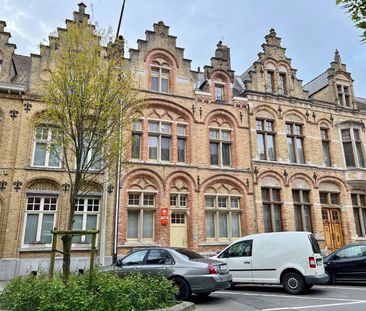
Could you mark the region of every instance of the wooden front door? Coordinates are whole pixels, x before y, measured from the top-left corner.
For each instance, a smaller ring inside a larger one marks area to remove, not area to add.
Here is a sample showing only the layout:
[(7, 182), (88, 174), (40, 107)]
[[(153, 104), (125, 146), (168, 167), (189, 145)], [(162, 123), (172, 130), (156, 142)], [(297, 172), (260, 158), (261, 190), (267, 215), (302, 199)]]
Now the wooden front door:
[(322, 214), (324, 233), (326, 244), (329, 252), (332, 252), (337, 249), (343, 246), (344, 243), (341, 220), (341, 214), (339, 209), (335, 208), (322, 208)]
[(187, 234), (186, 217), (185, 213), (172, 213), (171, 215), (170, 230), (170, 246), (175, 247), (187, 247)]

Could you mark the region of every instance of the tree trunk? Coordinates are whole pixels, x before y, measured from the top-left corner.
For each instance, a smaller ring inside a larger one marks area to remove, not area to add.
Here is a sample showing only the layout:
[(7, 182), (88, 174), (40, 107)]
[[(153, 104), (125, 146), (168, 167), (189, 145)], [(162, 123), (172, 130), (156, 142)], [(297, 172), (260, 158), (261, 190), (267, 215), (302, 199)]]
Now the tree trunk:
[(70, 274), (71, 255), (72, 235), (70, 234), (65, 234), (63, 235), (62, 235), (61, 239), (63, 242), (63, 275), (62, 273), (63, 282), (66, 284), (68, 282)]

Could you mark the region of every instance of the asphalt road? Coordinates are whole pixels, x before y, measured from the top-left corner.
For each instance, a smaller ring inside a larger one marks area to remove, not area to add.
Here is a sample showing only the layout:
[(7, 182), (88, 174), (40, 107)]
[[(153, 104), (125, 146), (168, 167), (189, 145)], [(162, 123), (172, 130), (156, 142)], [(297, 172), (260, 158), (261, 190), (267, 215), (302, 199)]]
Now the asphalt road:
[(366, 311), (366, 284), (364, 285), (347, 285), (325, 286), (314, 286), (308, 294), (294, 296), (287, 294), (280, 286), (244, 285), (239, 285), (232, 290), (228, 290), (211, 293), (209, 297), (205, 298), (201, 298), (194, 296), (189, 300), (196, 304), (196, 310), (205, 311), (237, 311), (250, 311), (255, 310), (270, 311), (285, 310), (328, 311), (345, 311), (349, 310), (356, 311)]

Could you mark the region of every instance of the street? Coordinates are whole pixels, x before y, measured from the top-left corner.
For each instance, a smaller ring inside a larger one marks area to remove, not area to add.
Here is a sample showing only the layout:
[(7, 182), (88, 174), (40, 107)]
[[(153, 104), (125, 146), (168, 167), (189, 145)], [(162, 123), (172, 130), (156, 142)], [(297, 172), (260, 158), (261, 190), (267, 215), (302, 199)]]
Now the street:
[(317, 286), (314, 286), (308, 294), (295, 296), (285, 293), (282, 287), (278, 286), (246, 285), (239, 285), (232, 290), (221, 291), (213, 293), (205, 299), (194, 296), (190, 300), (196, 304), (196, 310), (207, 311), (219, 310), (234, 311), (241, 311), (260, 310), (264, 311), (291, 310), (343, 311), (348, 310), (357, 311), (366, 310), (366, 286), (358, 285)]

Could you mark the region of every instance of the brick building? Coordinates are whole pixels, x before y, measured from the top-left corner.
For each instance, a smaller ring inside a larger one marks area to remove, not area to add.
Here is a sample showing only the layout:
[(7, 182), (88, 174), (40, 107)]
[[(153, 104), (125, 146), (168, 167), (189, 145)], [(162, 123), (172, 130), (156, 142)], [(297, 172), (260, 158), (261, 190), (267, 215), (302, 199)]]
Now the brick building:
[[(78, 226), (82, 228), (105, 225), (105, 257), (109, 263), (115, 246), (119, 255), (144, 245), (185, 246), (207, 254), (220, 249), (240, 236), (256, 232), (306, 230), (313, 232), (326, 253), (347, 243), (366, 241), (366, 220), (365, 143), (366, 100), (355, 96), (351, 77), (337, 50), (329, 69), (305, 85), (298, 78), (275, 31), (271, 29), (254, 64), (240, 76), (231, 69), (230, 48), (219, 42), (209, 65), (198, 71), (191, 70), (191, 61), (184, 58), (183, 49), (176, 46), (176, 37), (169, 34), (169, 27), (159, 21), (146, 35), (145, 40), (138, 40), (138, 49), (131, 49), (127, 61), (139, 80), (140, 90), (149, 103), (141, 117), (126, 134), (131, 140), (129, 151), (124, 157), (118, 205), (101, 176), (88, 196), (79, 199)], [(11, 35), (5, 31), (5, 21), (0, 23), (0, 279), (8, 278), (42, 266), (46, 267), (50, 246), (50, 227), (65, 228), (67, 215), (66, 206), (68, 195), (65, 174), (57, 161), (40, 147), (49, 140), (53, 132), (48, 128), (34, 129), (31, 120), (44, 108), (40, 100), (47, 77), (45, 59), (57, 46), (57, 37), (49, 37), (49, 46), (41, 46), (40, 55), (22, 56), (15, 53), (16, 46), (9, 41)], [(81, 240), (74, 243), (73, 268), (84, 268), (87, 262), (88, 241)], [(87, 17), (84, 4), (80, 4), (78, 12), (74, 12), (74, 21)], [(160, 222), (162, 207), (168, 208), (169, 217), (167, 225)], [(116, 210), (118, 230), (114, 230)]]

